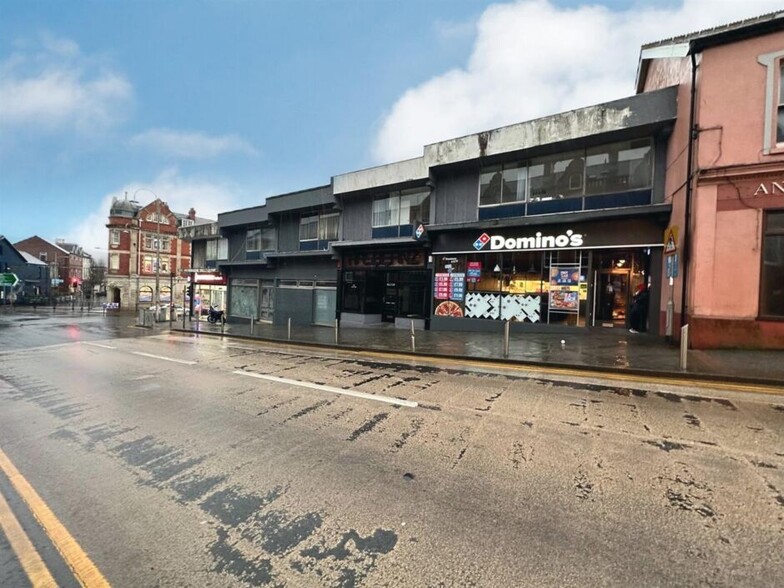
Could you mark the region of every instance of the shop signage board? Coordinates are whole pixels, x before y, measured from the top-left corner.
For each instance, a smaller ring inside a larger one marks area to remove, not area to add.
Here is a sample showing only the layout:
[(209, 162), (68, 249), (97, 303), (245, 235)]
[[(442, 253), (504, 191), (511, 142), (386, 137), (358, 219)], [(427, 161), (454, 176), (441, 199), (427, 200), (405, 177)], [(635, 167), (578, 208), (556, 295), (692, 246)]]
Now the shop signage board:
[(678, 226), (670, 226), (665, 230), (664, 235), (664, 255), (673, 255), (677, 252), (678, 232)]
[(678, 268), (679, 264), (678, 259), (678, 253), (666, 257), (666, 278), (674, 278), (678, 277)]
[(538, 231), (533, 235), (525, 237), (505, 237), (504, 235), (483, 233), (474, 241), (473, 246), (477, 251), (482, 251), (489, 243), (489, 250), (505, 251), (575, 248), (582, 247), (584, 243), (584, 235), (569, 229), (562, 233), (556, 234), (548, 234)]
[(469, 282), (475, 282), (481, 279), (482, 266), (482, 262), (474, 261), (467, 262), (466, 277)]
[(0, 286), (7, 287), (15, 287), (19, 282), (18, 276), (13, 273), (7, 272), (0, 274)]
[(434, 298), (440, 300), (446, 300), (463, 301), (465, 294), (465, 273), (436, 273), (434, 283)]

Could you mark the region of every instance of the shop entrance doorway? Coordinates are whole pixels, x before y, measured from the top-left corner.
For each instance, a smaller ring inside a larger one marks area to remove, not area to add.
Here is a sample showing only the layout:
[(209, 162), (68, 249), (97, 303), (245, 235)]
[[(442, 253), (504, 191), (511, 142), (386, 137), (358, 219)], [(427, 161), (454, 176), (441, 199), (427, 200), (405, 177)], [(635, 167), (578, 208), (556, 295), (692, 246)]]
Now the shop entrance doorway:
[(628, 327), (629, 315), (635, 293), (643, 288), (647, 288), (650, 265), (650, 253), (646, 250), (635, 250), (631, 251), (612, 251), (595, 253), (593, 258), (594, 292), (593, 325), (603, 327)]

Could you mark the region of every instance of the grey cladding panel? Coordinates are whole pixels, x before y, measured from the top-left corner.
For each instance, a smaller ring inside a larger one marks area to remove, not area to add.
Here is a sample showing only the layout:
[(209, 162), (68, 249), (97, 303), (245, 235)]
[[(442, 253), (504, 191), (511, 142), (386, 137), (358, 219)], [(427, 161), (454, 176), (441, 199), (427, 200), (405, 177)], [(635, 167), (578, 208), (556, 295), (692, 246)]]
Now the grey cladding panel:
[(278, 227), (278, 251), (283, 252), (293, 252), (299, 250), (299, 216), (291, 215), (287, 215), (280, 219), (280, 223)]
[(371, 238), (372, 234), (372, 198), (361, 199), (346, 199), (344, 205), (344, 209), (342, 217), (343, 223), (343, 240), (366, 240)]
[(434, 192), (436, 203), (435, 219), (431, 219), (432, 224), (443, 224), (459, 222), (469, 222), (477, 220), (478, 188), (478, 176), (476, 172), (468, 172), (461, 174), (457, 174), (438, 179)]

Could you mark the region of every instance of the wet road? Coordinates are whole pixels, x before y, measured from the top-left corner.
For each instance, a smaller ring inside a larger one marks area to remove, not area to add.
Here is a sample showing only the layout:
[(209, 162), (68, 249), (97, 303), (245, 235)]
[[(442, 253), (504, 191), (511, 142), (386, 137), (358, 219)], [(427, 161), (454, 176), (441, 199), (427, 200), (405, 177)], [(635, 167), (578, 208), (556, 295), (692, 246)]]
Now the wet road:
[[(654, 585), (770, 586), (779, 582), (784, 563), (784, 397), (654, 388), (643, 383), (619, 389), (617, 383), (549, 381), (535, 375), (482, 373), (374, 360), (355, 355), (164, 334), (135, 338), (138, 328), (94, 325), (47, 327), (58, 346), (41, 348), (47, 333), (0, 330), (0, 447), (113, 586), (519, 586)], [(0, 489), (59, 581), (67, 572), (6, 477), (0, 473)], [(16, 585), (23, 573), (0, 531), (0, 585)], [(370, 398), (335, 394), (335, 390), (366, 393)]]

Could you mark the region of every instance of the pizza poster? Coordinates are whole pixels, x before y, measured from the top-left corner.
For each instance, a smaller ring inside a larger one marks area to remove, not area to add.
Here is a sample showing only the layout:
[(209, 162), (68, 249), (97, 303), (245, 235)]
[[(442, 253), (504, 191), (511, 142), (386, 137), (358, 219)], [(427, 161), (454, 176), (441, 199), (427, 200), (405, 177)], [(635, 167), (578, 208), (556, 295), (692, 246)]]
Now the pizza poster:
[(566, 312), (579, 312), (579, 292), (575, 291), (550, 291), (549, 296), (549, 306), (550, 310)]

